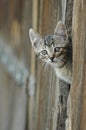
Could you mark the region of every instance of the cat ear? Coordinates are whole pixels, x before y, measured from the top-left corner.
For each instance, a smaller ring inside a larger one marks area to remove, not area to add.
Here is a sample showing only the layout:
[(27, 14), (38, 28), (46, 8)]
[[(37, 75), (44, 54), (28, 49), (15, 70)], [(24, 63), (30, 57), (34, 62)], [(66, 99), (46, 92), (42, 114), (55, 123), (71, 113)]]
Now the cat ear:
[(39, 40), (42, 38), (40, 34), (39, 34), (35, 31), (33, 29), (29, 29), (29, 36), (33, 47), (36, 48), (39, 46)]
[(66, 26), (61, 22), (63, 21), (59, 21), (57, 24), (56, 29), (55, 27), (54, 35), (63, 37), (64, 38), (68, 37), (67, 36), (67, 31)]

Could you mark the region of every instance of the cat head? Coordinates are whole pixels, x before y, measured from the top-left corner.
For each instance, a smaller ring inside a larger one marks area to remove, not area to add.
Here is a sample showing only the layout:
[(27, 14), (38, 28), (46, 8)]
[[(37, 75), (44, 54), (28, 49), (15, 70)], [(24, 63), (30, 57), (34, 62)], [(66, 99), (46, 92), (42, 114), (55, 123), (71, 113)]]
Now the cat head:
[(59, 65), (59, 66), (63, 64), (64, 62), (64, 58), (66, 55), (67, 50), (66, 48), (68, 43), (68, 39), (67, 32), (65, 25), (60, 21), (59, 21), (55, 29), (54, 34), (48, 35), (47, 35), (43, 37), (42, 36), (32, 29), (29, 30), (29, 36), (34, 50), (39, 56), (42, 60), (53, 65)]

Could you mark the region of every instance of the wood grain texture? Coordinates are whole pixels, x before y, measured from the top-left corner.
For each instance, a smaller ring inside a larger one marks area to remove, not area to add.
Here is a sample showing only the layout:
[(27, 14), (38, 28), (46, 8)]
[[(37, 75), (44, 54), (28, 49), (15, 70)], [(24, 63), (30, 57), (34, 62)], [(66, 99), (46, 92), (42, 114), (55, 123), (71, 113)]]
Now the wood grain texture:
[(72, 130), (86, 130), (86, 122), (85, 124), (86, 118), (86, 99), (85, 101), (86, 97), (86, 13), (85, 15), (86, 11), (86, 1), (84, 0), (74, 0), (74, 4), (73, 17), (73, 35), (72, 33), (73, 37), (73, 79), (71, 91), (71, 97), (72, 103), (71, 102), (72, 109), (71, 107), (72, 114), (71, 112), (72, 120)]
[[(26, 126), (26, 121), (27, 103), (27, 98), (26, 87), (26, 83), (24, 86), (20, 86), (13, 81), (10, 75), (6, 72), (0, 62), (0, 130), (18, 130), (16, 129), (20, 130), (24, 130)], [(24, 58), (25, 57), (24, 52), (25, 51), (21, 43), (21, 35), (22, 25), (21, 23), (23, 22), (22, 19), (22, 11), (24, 11), (23, 5), (23, 1), (18, 0), (12, 1), (14, 0), (4, 0), (6, 1), (1, 0), (0, 3), (0, 31), (1, 37), (2, 35), (6, 42), (7, 39), (6, 45), (8, 45), (9, 44), (12, 48), (12, 50), (11, 50), (18, 60), (22, 59), (21, 60), (26, 64), (26, 62)], [(25, 23), (24, 22), (24, 27), (25, 27)], [(23, 40), (25, 38), (23, 37), (22, 37)], [(28, 60), (28, 55), (27, 58)], [(28, 24), (30, 24), (29, 22)], [(23, 42), (25, 43), (25, 41)], [(25, 48), (25, 44), (24, 45)]]
[[(38, 110), (38, 119), (37, 130), (56, 130), (57, 124), (57, 116), (59, 112), (58, 113), (59, 107), (58, 109), (59, 91), (59, 82), (55, 75), (55, 74), (54, 70), (50, 67), (46, 68), (48, 69), (42, 69), (44, 68), (40, 67), (40, 71), (37, 79), (38, 79), (37, 83), (39, 87), (39, 96), (38, 101), (39, 99)], [(51, 34), (53, 34), (54, 30), (55, 27), (59, 19), (60, 21), (61, 17), (61, 1), (53, 0), (55, 1), (49, 0), (40, 0), (40, 5), (38, 19), (39, 19), (38, 23), (38, 29), (42, 35)]]
[[(43, 129), (50, 130), (54, 130), (58, 129), (59, 130), (63, 130), (67, 128), (69, 130), (70, 125), (65, 127), (67, 116), (67, 100), (69, 91), (68, 86), (69, 88), (69, 85), (61, 81), (59, 83), (59, 80), (55, 77), (55, 73), (50, 67), (48, 71), (47, 70), (43, 70), (43, 68), (40, 69), (39, 77), (37, 79), (39, 80), (37, 81), (39, 88), (39, 93), (38, 116), (38, 121), (37, 130), (45, 130)], [(54, 32), (54, 29), (59, 19), (60, 21), (64, 15), (65, 18), (64, 14), (67, 15), (63, 12), (65, 11), (64, 9), (62, 10), (62, 3), (64, 6), (64, 1), (58, 0), (59, 1), (53, 0), (55, 1), (50, 0), (44, 1), (41, 0), (40, 2), (41, 6), (38, 10), (39, 10), (39, 15), (38, 15), (39, 20), (38, 29), (42, 35), (51, 34)], [(66, 23), (69, 24), (69, 20), (72, 21), (70, 20), (72, 19), (67, 19), (68, 17), (65, 19), (67, 20)], [(68, 5), (70, 5), (69, 3)], [(66, 7), (66, 4), (65, 5)]]

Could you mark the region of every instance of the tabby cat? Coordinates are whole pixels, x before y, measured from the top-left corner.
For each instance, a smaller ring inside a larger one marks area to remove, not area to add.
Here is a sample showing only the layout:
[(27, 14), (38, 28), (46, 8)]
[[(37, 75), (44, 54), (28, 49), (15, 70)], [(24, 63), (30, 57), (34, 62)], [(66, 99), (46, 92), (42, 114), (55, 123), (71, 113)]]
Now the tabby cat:
[(59, 21), (57, 24), (57, 25), (55, 29), (54, 34), (47, 35), (43, 37), (35, 31), (32, 29), (29, 30), (29, 36), (34, 50), (37, 55), (38, 53), (39, 58), (43, 60), (41, 61), (48, 63), (46, 64), (50, 64), (53, 67), (55, 71), (57, 76), (64, 81), (70, 84), (71, 84), (72, 72), (72, 47), (70, 41), (68, 39), (67, 30), (65, 26), (62, 22), (63, 21)]

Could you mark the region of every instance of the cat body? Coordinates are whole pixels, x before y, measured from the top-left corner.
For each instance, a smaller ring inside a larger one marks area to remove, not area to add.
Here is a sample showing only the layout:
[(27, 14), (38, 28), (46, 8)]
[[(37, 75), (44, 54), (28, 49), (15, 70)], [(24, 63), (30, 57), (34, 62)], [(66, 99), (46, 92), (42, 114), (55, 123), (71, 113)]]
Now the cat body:
[(71, 84), (72, 72), (72, 48), (71, 44), (70, 44), (68, 39), (67, 32), (65, 25), (60, 21), (59, 21), (55, 29), (54, 34), (48, 35), (47, 35), (43, 37), (32, 29), (29, 30), (29, 34), (32, 45), (34, 49), (34, 50), (41, 60), (46, 63), (51, 65), (55, 71), (57, 76), (64, 81), (70, 84)]
[(55, 71), (57, 76), (64, 81), (70, 84), (71, 84), (71, 78), (72, 76), (71, 67), (70, 63), (69, 66), (67, 63), (64, 67), (60, 68), (54, 68)]

